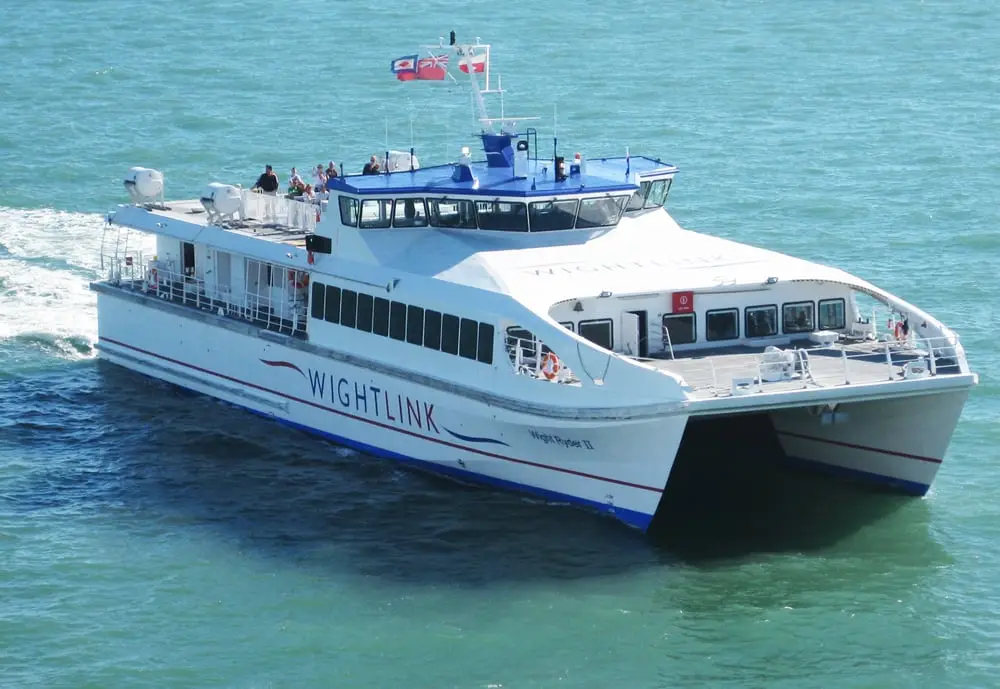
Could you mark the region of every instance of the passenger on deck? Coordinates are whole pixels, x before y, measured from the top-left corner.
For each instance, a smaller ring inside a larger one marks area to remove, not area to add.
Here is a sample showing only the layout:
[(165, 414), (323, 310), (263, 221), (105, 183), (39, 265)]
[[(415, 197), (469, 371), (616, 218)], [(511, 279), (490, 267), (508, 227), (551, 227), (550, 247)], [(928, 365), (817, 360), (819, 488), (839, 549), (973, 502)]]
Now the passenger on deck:
[(325, 171), (326, 176), (328, 180), (337, 177), (338, 173), (337, 169), (332, 161), (330, 161), (328, 166)]
[(307, 186), (298, 173), (296, 168), (294, 166), (291, 170), (288, 191), (289, 196), (298, 196), (304, 193)]
[(316, 192), (320, 192), (325, 191), (327, 176), (323, 168), (322, 164), (317, 164), (312, 176), (314, 181), (313, 186)]
[(255, 184), (250, 191), (257, 191), (273, 195), (277, 192), (279, 185), (278, 179), (273, 170), (271, 165), (266, 165), (265, 172), (261, 174)]
[(369, 162), (364, 166), (362, 175), (376, 175), (380, 173), (380, 167), (376, 156), (372, 155)]

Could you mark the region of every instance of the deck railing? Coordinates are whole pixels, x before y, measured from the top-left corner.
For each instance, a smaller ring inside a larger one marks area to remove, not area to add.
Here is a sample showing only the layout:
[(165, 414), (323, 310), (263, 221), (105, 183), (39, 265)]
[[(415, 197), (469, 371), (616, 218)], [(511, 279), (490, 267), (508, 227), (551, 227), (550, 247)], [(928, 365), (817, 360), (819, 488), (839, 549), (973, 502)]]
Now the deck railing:
[(243, 220), (256, 220), (264, 224), (273, 224), (300, 229), (307, 232), (313, 232), (317, 225), (319, 205), (311, 202), (263, 193), (259, 193), (245, 189), (241, 191), (242, 203), (240, 215)]
[(302, 337), (306, 335), (308, 291), (304, 284), (306, 274), (275, 264), (258, 264), (257, 275), (245, 274), (243, 289), (234, 290), (179, 271), (172, 262), (145, 260), (141, 252), (112, 262), (107, 274), (108, 283), (122, 289), (138, 292), (219, 315), (253, 323), (268, 330)]
[(536, 338), (523, 338), (508, 334), (505, 338), (505, 348), (515, 373), (519, 375), (523, 375), (543, 381), (565, 384), (580, 384), (579, 380), (572, 371), (555, 353)]
[(840, 345), (781, 349), (770, 347), (762, 353), (710, 355), (696, 358), (683, 358), (659, 362), (658, 367), (680, 375), (694, 391), (718, 396), (739, 395), (783, 389), (822, 387), (924, 378), (960, 371), (959, 363), (955, 355), (957, 340), (953, 337), (916, 338), (912, 337), (901, 340), (889, 339)]

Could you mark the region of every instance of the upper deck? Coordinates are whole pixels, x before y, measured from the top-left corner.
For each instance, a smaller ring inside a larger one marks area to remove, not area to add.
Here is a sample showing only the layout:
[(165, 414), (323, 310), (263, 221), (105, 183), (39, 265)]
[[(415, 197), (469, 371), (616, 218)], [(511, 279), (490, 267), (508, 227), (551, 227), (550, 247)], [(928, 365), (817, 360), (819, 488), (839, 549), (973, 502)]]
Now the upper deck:
[(374, 175), (351, 175), (336, 178), (326, 186), (332, 191), (362, 195), (404, 195), (463, 196), (497, 198), (530, 198), (636, 192), (639, 188), (640, 180), (673, 176), (678, 170), (677, 166), (644, 156), (627, 157), (623, 156), (585, 160), (582, 165), (566, 160), (568, 168), (565, 178), (557, 178), (554, 159), (524, 159), (522, 167), (498, 165), (489, 160), (466, 163), (471, 175), (456, 178), (455, 172), (462, 162)]

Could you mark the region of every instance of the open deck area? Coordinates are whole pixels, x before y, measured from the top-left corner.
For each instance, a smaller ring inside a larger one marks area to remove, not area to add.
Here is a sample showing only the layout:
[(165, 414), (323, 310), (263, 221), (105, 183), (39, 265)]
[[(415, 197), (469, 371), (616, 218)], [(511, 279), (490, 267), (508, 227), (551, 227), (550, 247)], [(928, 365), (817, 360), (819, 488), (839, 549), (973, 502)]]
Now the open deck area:
[(782, 349), (767, 347), (740, 347), (676, 354), (675, 358), (642, 359), (643, 363), (682, 376), (699, 399), (766, 392), (775, 392), (893, 381), (960, 372), (958, 364), (949, 354), (950, 342), (938, 337), (939, 341), (918, 340), (896, 341), (855, 340), (828, 345), (804, 341), (791, 344)]

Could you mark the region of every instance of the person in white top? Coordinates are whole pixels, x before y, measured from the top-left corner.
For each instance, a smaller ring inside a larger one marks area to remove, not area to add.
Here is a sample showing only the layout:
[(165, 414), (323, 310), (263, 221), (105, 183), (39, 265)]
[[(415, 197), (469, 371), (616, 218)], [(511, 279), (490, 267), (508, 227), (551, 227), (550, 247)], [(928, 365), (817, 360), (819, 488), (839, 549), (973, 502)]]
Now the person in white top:
[(318, 164), (313, 172), (313, 176), (314, 182), (313, 187), (317, 192), (324, 191), (327, 180), (327, 177), (324, 171), (322, 164)]

